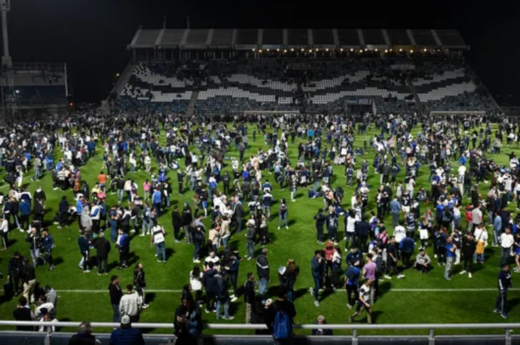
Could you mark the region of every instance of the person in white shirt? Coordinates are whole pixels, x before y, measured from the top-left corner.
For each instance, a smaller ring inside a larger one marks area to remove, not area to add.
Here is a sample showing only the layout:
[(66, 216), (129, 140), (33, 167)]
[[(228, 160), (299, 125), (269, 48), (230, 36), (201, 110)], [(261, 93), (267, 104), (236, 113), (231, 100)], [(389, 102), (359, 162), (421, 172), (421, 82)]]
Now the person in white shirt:
[(514, 241), (514, 238), (509, 227), (507, 226), (504, 233), (502, 233), (500, 237), (501, 241), (501, 253), (500, 262), (499, 266), (501, 267), (506, 264), (507, 264)]
[(458, 169), (459, 177), (459, 183), (462, 185), (464, 183), (464, 179), (466, 171), (466, 166), (462, 164), (461, 164)]
[(483, 224), (480, 224), (476, 229), (474, 233), (474, 237), (477, 243), (477, 247), (474, 256), (474, 263), (477, 263), (477, 261), (480, 257), (480, 261), (483, 265), (484, 261), (484, 250), (487, 245), (488, 241), (488, 234)]
[(3, 216), (0, 216), (0, 235), (2, 239), (2, 244), (3, 248), (0, 250), (3, 251), (7, 250), (8, 242), (9, 223), (8, 222)]
[(213, 262), (214, 266), (214, 268), (218, 271), (220, 271), (220, 258), (216, 255), (217, 254), (213, 251), (208, 254), (211, 254), (207, 257), (206, 258), (204, 262), (204, 269), (207, 270), (210, 262)]
[(143, 301), (141, 296), (136, 292), (138, 291), (133, 291), (133, 285), (129, 283), (126, 287), (126, 294), (122, 296), (120, 302), (119, 309), (121, 317), (125, 315), (129, 316), (132, 322), (139, 322), (139, 318), (143, 305)]
[(163, 227), (159, 225), (155, 225), (152, 229), (150, 238), (151, 244), (155, 244), (156, 248), (156, 253), (157, 261), (160, 263), (166, 263), (165, 239), (164, 237), (166, 233)]
[(202, 280), (203, 274), (200, 270), (199, 266), (197, 265), (196, 264), (191, 272), (190, 271), (189, 278), (191, 290), (195, 292), (195, 301), (198, 302), (201, 300), (202, 294)]
[(53, 304), (53, 303), (47, 301), (47, 299), (46, 295), (41, 295), (39, 298), (39, 304), (35, 309), (34, 314), (35, 314), (37, 318), (43, 317), (44, 315), (43, 310), (45, 309), (49, 314), (53, 316), (55, 312), (55, 308)]
[(406, 236), (406, 230), (402, 224), (402, 221), (400, 221), (398, 226), (395, 227), (393, 236), (395, 237), (395, 241), (399, 244)]

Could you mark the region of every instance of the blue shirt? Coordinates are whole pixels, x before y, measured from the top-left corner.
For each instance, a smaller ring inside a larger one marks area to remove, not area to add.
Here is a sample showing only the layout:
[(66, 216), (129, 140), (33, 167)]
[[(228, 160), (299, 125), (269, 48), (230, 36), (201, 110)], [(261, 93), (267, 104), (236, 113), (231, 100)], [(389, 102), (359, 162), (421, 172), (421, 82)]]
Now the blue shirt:
[(401, 205), (398, 200), (393, 200), (390, 204), (391, 213), (395, 214), (399, 214), (399, 213), (401, 209)]
[(451, 242), (451, 244), (447, 244), (445, 245), (446, 253), (446, 257), (449, 258), (454, 258), (455, 256), (455, 252), (453, 251), (452, 253), (451, 249), (452, 250), (454, 246)]
[(140, 329), (134, 328), (130, 328), (124, 329), (120, 328), (112, 331), (110, 338), (110, 345), (144, 345), (145, 343)]

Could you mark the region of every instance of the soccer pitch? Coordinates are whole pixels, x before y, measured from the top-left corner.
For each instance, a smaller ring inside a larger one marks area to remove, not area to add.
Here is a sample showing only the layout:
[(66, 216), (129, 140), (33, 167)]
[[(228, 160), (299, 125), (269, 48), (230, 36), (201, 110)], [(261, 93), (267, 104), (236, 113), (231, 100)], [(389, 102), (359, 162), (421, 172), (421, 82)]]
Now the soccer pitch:
[[(190, 186), (185, 184), (185, 195), (177, 195), (177, 171), (169, 170), (168, 175), (173, 191), (170, 208), (159, 218), (159, 222), (166, 230), (167, 264), (156, 263), (155, 247), (151, 247), (149, 237), (139, 237), (140, 229), (132, 236), (130, 269), (117, 270), (118, 253), (113, 244), (109, 257), (109, 276), (98, 276), (95, 269), (86, 275), (77, 267), (81, 257), (77, 243), (79, 233), (76, 221), (60, 230), (52, 223), (61, 197), (65, 194), (72, 205), (74, 196), (72, 191), (53, 190), (51, 175), (47, 172), (40, 182), (31, 182), (29, 172), (25, 176), (24, 183), (32, 193), (40, 184), (47, 195), (45, 222), (55, 241), (56, 247), (53, 252), (57, 269), (49, 272), (46, 266), (36, 268), (37, 280), (41, 286), (50, 285), (59, 292), (57, 315), (59, 321), (87, 321), (112, 322), (112, 312), (108, 291), (109, 279), (112, 274), (121, 276), (121, 288), (133, 281), (133, 268), (137, 262), (143, 263), (147, 282), (147, 299), (151, 306), (141, 313), (141, 322), (173, 323), (175, 308), (180, 304), (180, 289), (189, 282), (188, 275), (194, 265), (192, 261), (193, 246), (183, 243), (174, 243), (171, 213), (174, 205), (192, 204), (193, 192), (186, 192)], [(433, 269), (427, 276), (409, 268), (401, 272), (407, 276), (400, 281), (395, 277), (380, 283), (380, 298), (373, 306), (373, 319), (375, 323), (489, 323), (506, 321), (492, 311), (498, 292), (497, 283), (499, 248), (487, 247), (485, 265), (475, 264), (473, 278), (459, 274), (462, 265), (454, 265), (451, 282), (444, 279), (444, 267), (439, 266), (433, 257), (431, 239), (427, 251), (433, 261)], [(344, 288), (323, 296), (320, 306), (316, 308), (308, 291), (313, 284), (310, 268), (314, 250), (324, 248), (317, 244), (314, 216), (323, 203), (322, 198), (308, 199), (307, 189), (298, 189), (296, 195), (297, 201), (288, 205), (289, 230), (278, 230), (278, 201), (282, 198), (290, 200), (290, 189), (281, 190), (271, 174), (264, 170), (262, 181), (269, 180), (273, 186), (274, 203), (269, 224), (269, 230), (272, 244), (267, 245), (271, 271), (270, 294), (275, 299), (278, 285), (277, 267), (286, 265), (288, 259), (294, 259), (301, 271), (295, 286), (297, 316), (295, 322), (299, 324), (313, 323), (318, 315), (324, 315), (329, 324), (348, 323), (348, 317), (353, 311), (346, 308), (347, 299)], [(29, 247), (25, 240), (26, 234), (14, 229), (10, 235), (9, 251), (0, 252), (0, 267), (5, 276), (9, 259), (16, 249), (30, 260)], [(104, 147), (98, 142), (95, 155), (81, 168), (83, 181), (87, 181), (92, 188), (101, 169)], [(373, 172), (372, 160), (376, 154), (373, 150), (358, 158), (357, 168), (364, 158), (369, 162), (369, 184), (371, 188), (368, 210), (375, 210), (375, 196), (380, 176)], [(346, 187), (343, 165), (334, 167), (333, 188), (340, 186), (346, 191), (342, 206), (349, 208), (354, 187)], [(512, 289), (508, 296), (509, 322), (520, 322), (520, 318), (516, 312), (519, 303), (518, 290)], [(235, 316), (234, 323), (244, 323), (245, 306), (241, 295), (238, 300), (230, 305), (230, 314)], [(268, 149), (259, 133), (254, 143), (251, 136), (254, 124), (249, 124), (249, 148), (243, 157), (248, 157), (260, 148)], [(0, 303), (0, 320), (12, 320), (12, 312), (16, 307), (17, 298)], [(255, 260), (240, 262), (238, 286), (243, 285), (248, 271), (256, 273)], [(421, 164), (416, 189), (423, 187), (430, 191), (429, 167)], [(246, 250), (245, 238), (243, 233), (232, 235), (230, 242), (243, 258)], [(142, 195), (142, 183), (151, 176), (143, 171), (128, 174), (139, 186), (138, 194)], [(297, 162), (298, 143), (306, 141), (297, 138), (295, 144), (289, 144), (289, 154), (292, 167)], [(372, 127), (365, 135), (356, 135), (355, 147), (363, 147), (363, 141), (380, 132)], [(501, 156), (492, 156), (498, 164), (508, 164), (507, 153), (515, 150), (504, 145)], [(217, 320), (214, 313), (208, 314), (201, 312), (205, 323), (230, 322)], [(108, 193), (106, 203), (108, 208), (117, 203), (116, 195)], [(238, 151), (231, 145), (225, 157), (238, 157)], [(482, 183), (479, 187), (482, 194), (487, 194), (490, 184)], [(384, 223), (392, 235), (391, 218), (388, 214)], [(344, 220), (340, 217), (339, 238), (343, 238)], [(421, 204), (421, 215), (429, 206), (434, 212), (434, 205)], [(403, 166), (396, 180), (404, 180), (405, 170)], [(510, 203), (508, 209), (516, 213), (516, 203)], [(223, 160), (227, 165), (224, 170), (231, 171), (230, 160)], [(0, 191), (6, 194), (9, 187), (3, 184)], [(262, 248), (258, 243), (255, 248), (257, 256)], [(203, 221), (209, 230), (210, 217)], [(244, 218), (248, 220), (248, 209), (246, 205)], [(165, 143), (164, 132), (158, 141)], [(184, 170), (184, 159), (178, 159), (180, 164)], [(235, 331), (216, 331), (220, 333), (238, 333)], [(458, 160), (451, 163), (455, 169), (458, 165)], [(420, 127), (416, 126), (412, 134), (416, 134)], [(465, 197), (463, 206), (471, 201)], [(492, 233), (488, 226), (490, 241), (491, 245)], [(516, 274), (512, 273), (514, 287)], [(463, 230), (466, 223), (463, 215)], [(339, 244), (344, 249), (344, 240)], [(157, 171), (155, 161), (152, 168)], [(414, 257), (419, 246), (417, 242)], [(487, 224), (487, 214), (483, 218)]]

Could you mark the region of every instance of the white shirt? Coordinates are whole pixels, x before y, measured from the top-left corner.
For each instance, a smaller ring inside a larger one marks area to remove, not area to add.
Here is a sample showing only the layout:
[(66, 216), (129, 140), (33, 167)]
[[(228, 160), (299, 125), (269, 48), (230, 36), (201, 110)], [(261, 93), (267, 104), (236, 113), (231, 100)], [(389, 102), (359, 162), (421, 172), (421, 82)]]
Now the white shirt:
[(398, 243), (400, 243), (406, 236), (406, 231), (404, 227), (400, 225), (399, 225), (395, 227), (394, 232), (395, 241)]
[(500, 239), (502, 248), (509, 248), (513, 245), (514, 241), (514, 238), (512, 234), (502, 233)]
[(191, 271), (190, 274), (190, 279), (189, 277), (191, 289), (194, 291), (198, 291), (202, 290), (202, 284), (201, 279), (202, 281), (203, 274), (204, 273), (200, 272), (200, 277), (194, 277), (193, 275), (193, 271)]
[(162, 226), (157, 225), (152, 228), (153, 240), (154, 244), (157, 244), (162, 243), (165, 241), (164, 236), (164, 230), (162, 227)]
[(466, 171), (466, 167), (464, 165), (460, 165), (458, 169), (459, 174), (460, 176), (464, 176)]

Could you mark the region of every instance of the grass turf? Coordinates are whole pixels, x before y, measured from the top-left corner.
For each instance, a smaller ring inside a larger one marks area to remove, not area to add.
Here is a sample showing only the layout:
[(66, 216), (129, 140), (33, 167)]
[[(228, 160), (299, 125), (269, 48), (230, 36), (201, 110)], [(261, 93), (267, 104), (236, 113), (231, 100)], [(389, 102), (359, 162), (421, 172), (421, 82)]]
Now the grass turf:
[[(486, 250), (487, 262), (483, 265), (476, 265), (472, 280), (457, 273), (462, 270), (460, 265), (453, 267), (453, 280), (447, 281), (443, 279), (444, 268), (435, 264), (432, 272), (425, 276), (411, 270), (404, 270), (406, 278), (402, 280), (392, 279), (381, 283), (381, 298), (373, 305), (374, 323), (481, 323), (504, 322), (502, 318), (492, 312), (497, 294), (497, 282), (499, 250), (490, 246)], [(320, 307), (315, 307), (308, 290), (313, 284), (310, 269), (310, 261), (315, 249), (322, 249), (317, 243), (313, 216), (323, 205), (321, 198), (308, 199), (306, 189), (299, 189), (296, 194), (297, 201), (289, 204), (289, 230), (278, 230), (277, 203), (273, 205), (269, 228), (273, 244), (268, 245), (271, 274), (270, 293), (275, 294), (278, 285), (277, 268), (286, 264), (289, 258), (295, 259), (302, 270), (295, 286), (296, 294), (297, 323), (313, 323), (318, 315), (324, 315), (330, 324), (347, 323), (351, 310), (346, 309), (346, 298), (344, 290), (323, 297)], [(53, 253), (57, 268), (50, 273), (46, 267), (37, 267), (37, 279), (42, 286), (49, 284), (59, 291), (58, 320), (63, 321), (111, 321), (112, 313), (107, 289), (111, 273), (121, 276), (121, 287), (132, 282), (132, 269), (115, 270), (118, 255), (114, 247), (109, 255), (109, 276), (97, 276), (95, 269), (89, 274), (85, 274), (77, 267), (81, 257), (77, 246), (78, 228), (75, 222), (68, 227), (58, 230), (55, 225), (48, 225), (57, 245)], [(193, 266), (192, 260), (193, 246), (182, 243), (174, 245), (170, 212), (173, 206), (192, 201), (192, 193), (188, 192), (181, 196), (177, 194), (177, 180), (175, 171), (169, 171), (168, 175), (173, 188), (172, 206), (158, 221), (168, 232), (166, 239), (169, 258), (166, 265), (156, 263), (155, 248), (150, 247), (149, 238), (136, 236), (131, 240), (132, 266), (141, 261), (146, 269), (148, 290), (180, 290), (188, 281), (188, 275)], [(173, 322), (174, 310), (180, 302), (180, 293), (159, 292), (148, 294), (151, 306), (141, 314), (141, 322)], [(46, 224), (51, 224), (60, 199), (64, 194), (72, 201), (73, 191), (52, 190), (51, 174), (46, 174), (40, 182), (31, 182), (27, 174), (25, 181), (32, 193), (40, 184), (47, 194)], [(25, 242), (25, 235), (14, 229), (10, 235), (11, 244), (8, 251), (0, 252), (0, 266), (5, 273), (8, 260), (16, 249), (30, 259), (28, 246)], [(97, 154), (82, 167), (82, 179), (88, 181), (92, 188), (102, 165), (102, 148), (98, 143)], [(345, 186), (344, 167), (335, 165), (332, 187), (343, 186), (345, 190), (344, 206), (348, 208), (353, 189)], [(371, 187), (368, 211), (374, 209), (375, 192), (379, 182), (379, 175), (372, 173), (373, 168), (370, 163), (369, 183)], [(235, 323), (244, 323), (245, 307), (240, 297), (237, 302), (231, 304), (230, 313), (235, 316)], [(520, 322), (520, 318), (514, 311), (520, 300), (516, 291), (511, 291), (509, 297), (510, 322)], [(11, 320), (16, 303), (15, 299), (0, 304), (0, 319)], [(268, 179), (275, 186), (273, 193), (275, 200), (282, 198), (290, 199), (288, 189), (281, 191), (271, 175), (264, 171), (263, 180)], [(255, 260), (240, 263), (239, 285), (243, 284), (247, 271), (256, 272)], [(416, 188), (423, 186), (429, 190), (428, 166), (421, 166)], [(231, 245), (239, 250), (241, 255), (245, 255), (245, 238), (242, 234), (232, 236)], [(260, 148), (265, 147), (260, 135), (254, 143), (250, 135), (250, 147), (245, 156), (255, 153)], [(129, 175), (139, 184), (141, 194), (143, 180), (149, 177), (147, 173), (140, 171)], [(356, 136), (355, 147), (362, 147), (365, 138), (378, 133), (375, 128), (365, 134)], [(290, 145), (290, 158), (293, 166), (297, 159), (297, 144), (303, 140), (298, 138), (296, 144)], [(505, 153), (512, 151), (505, 146), (502, 154), (494, 159), (501, 164), (507, 164), (508, 159)], [(207, 322), (216, 323), (215, 314), (203, 313), (203, 319)], [(108, 194), (107, 205), (112, 205), (117, 202), (116, 195)], [(362, 158), (372, 162), (375, 152), (367, 152)], [(437, 289), (437, 291), (400, 291), (400, 289)], [(448, 289), (486, 289), (483, 291), (452, 291)], [(385, 224), (392, 234), (390, 217), (386, 216)], [(100, 292), (76, 292), (63, 290), (105, 290)], [(481, 193), (487, 193), (488, 184), (481, 184)], [(231, 149), (226, 156), (238, 156), (238, 152)], [(239, 333), (236, 331), (207, 331), (213, 333)], [(406, 334), (425, 334), (421, 331), (407, 331)], [(341, 218), (339, 232), (342, 239), (343, 222)], [(396, 330), (384, 332), (388, 334), (402, 333)], [(1, 186), (0, 191), (7, 192), (8, 186)], [(404, 168), (397, 179), (404, 179)], [(427, 250), (433, 260), (431, 245)], [(428, 207), (422, 204), (421, 213)], [(515, 205), (510, 204), (509, 210), (514, 210)], [(451, 166), (455, 167), (459, 164), (454, 161)], [(257, 244), (256, 254), (261, 250)], [(154, 332), (165, 333), (165, 329)], [(470, 199), (464, 199), (465, 206)], [(204, 221), (209, 226), (209, 218)]]

